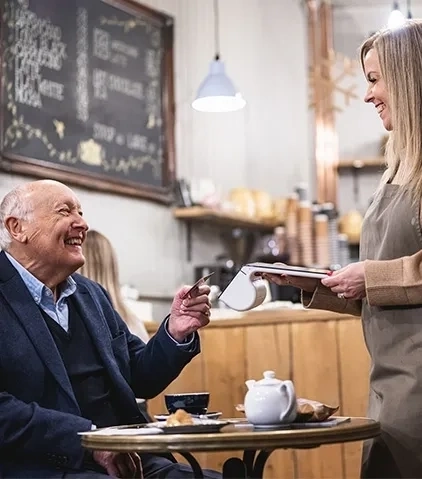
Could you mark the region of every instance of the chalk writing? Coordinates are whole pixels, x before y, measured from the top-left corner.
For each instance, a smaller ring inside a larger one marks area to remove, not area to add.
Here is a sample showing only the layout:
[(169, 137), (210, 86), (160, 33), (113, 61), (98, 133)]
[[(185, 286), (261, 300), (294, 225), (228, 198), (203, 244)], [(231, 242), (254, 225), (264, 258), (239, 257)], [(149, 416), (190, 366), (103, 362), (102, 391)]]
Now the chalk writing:
[(121, 53), (128, 56), (133, 58), (137, 58), (139, 56), (139, 52), (137, 48), (122, 41), (118, 40), (113, 40), (111, 44), (111, 49), (116, 52)]
[(76, 24), (76, 65), (77, 69), (76, 74), (77, 79), (76, 86), (77, 108), (77, 118), (85, 123), (88, 119), (89, 115), (89, 104), (88, 81), (88, 14), (85, 8), (80, 7), (77, 11)]
[(15, 102), (37, 108), (42, 108), (42, 95), (59, 101), (63, 101), (63, 93), (64, 85), (42, 78), (41, 68), (60, 72), (66, 57), (66, 44), (61, 40), (62, 35), (61, 28), (53, 24), (47, 19), (40, 18), (28, 8), (27, 4), (23, 3), (15, 10), (14, 29), (14, 38), (15, 42), (13, 47), (15, 80)]
[(109, 60), (110, 56), (110, 34), (104, 30), (99, 28), (93, 28), (93, 52), (94, 56), (103, 60)]
[(95, 140), (104, 141), (108, 143), (111, 143), (114, 139), (116, 134), (116, 130), (114, 127), (105, 125), (101, 123), (95, 122), (93, 125), (93, 137)]
[(93, 74), (93, 79), (94, 97), (98, 99), (107, 100), (108, 98), (108, 90), (141, 100), (144, 98), (143, 87), (142, 83), (131, 80), (105, 71), (100, 69), (94, 69)]

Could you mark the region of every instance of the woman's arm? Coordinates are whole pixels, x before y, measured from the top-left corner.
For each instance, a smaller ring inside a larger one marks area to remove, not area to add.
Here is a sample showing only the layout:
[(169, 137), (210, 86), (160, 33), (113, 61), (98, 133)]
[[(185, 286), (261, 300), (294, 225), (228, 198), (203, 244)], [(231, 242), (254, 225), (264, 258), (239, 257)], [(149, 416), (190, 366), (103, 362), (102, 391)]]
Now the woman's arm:
[(305, 308), (327, 310), (342, 313), (360, 316), (361, 312), (361, 300), (349, 300), (338, 298), (337, 294), (332, 292), (329, 288), (324, 286), (319, 279), (306, 277), (279, 275), (264, 273), (262, 276), (269, 281), (280, 286), (293, 286), (301, 290), (301, 301)]
[(340, 298), (328, 288), (319, 283), (318, 285), (312, 293), (308, 292), (302, 290), (301, 299), (302, 303), (305, 308), (327, 310), (340, 313), (349, 314), (357, 316), (361, 316), (362, 300), (352, 300)]
[(422, 304), (422, 250), (411, 256), (407, 256), (391, 260), (378, 261), (370, 260), (365, 260), (364, 265), (367, 301), (370, 305), (375, 306), (417, 305)]

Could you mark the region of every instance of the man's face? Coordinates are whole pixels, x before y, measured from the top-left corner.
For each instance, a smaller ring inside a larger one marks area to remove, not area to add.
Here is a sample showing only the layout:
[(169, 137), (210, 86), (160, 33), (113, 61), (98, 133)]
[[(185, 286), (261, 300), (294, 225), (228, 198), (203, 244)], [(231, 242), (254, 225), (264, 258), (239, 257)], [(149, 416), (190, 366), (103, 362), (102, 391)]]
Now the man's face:
[(72, 190), (61, 184), (52, 182), (31, 192), (30, 197), (33, 207), (33, 214), (31, 220), (22, 222), (22, 230), (25, 247), (25, 255), (30, 265), (48, 270), (52, 268), (57, 268), (67, 274), (71, 274), (83, 265), (85, 261), (82, 251), (82, 244), (85, 239), (88, 226), (82, 215), (81, 205)]

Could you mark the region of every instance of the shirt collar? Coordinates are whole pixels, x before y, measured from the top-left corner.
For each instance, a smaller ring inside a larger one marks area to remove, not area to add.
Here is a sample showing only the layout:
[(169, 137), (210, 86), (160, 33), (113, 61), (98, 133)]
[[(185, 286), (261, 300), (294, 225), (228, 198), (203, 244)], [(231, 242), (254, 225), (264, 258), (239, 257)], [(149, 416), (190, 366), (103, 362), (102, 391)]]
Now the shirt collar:
[[(15, 259), (10, 254), (5, 251), (6, 256), (18, 272), (28, 289), (35, 302), (40, 304), (44, 295), (51, 290), (40, 281), (25, 268)], [(70, 275), (60, 286), (60, 296), (57, 302), (59, 302), (72, 294), (76, 291), (76, 283)]]

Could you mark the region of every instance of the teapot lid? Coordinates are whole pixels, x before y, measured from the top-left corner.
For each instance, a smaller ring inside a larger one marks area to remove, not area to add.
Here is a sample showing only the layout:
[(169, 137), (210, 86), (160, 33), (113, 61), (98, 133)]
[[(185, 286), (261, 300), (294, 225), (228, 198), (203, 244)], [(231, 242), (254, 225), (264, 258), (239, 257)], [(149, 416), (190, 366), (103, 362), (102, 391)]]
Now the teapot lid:
[(265, 386), (279, 385), (279, 384), (283, 382), (275, 377), (276, 376), (274, 371), (265, 371), (263, 374), (264, 378), (256, 382), (256, 385)]

